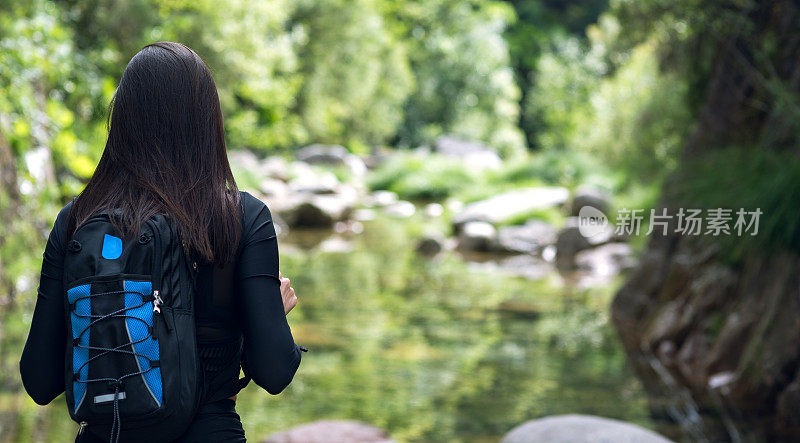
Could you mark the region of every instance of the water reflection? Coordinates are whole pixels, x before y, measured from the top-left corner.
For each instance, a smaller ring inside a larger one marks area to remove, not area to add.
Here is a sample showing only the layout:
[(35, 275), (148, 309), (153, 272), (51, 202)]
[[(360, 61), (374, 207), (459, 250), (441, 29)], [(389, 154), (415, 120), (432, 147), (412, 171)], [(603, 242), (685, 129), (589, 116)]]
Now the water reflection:
[[(561, 413), (586, 413), (621, 419), (652, 428), (643, 391), (626, 366), (624, 354), (606, 318), (612, 288), (588, 291), (570, 289), (556, 274), (535, 282), (468, 267), (459, 256), (445, 253), (430, 261), (415, 255), (411, 238), (421, 228), (412, 221), (400, 222), (379, 218), (364, 223), (363, 234), (336, 236), (353, 248), (325, 248), (327, 233), (293, 231), (281, 239), (281, 269), (292, 278), (301, 306), (289, 315), (297, 342), (310, 348), (292, 385), (281, 395), (273, 398), (252, 385), (241, 394), (238, 406), (249, 438), (255, 442), (280, 429), (319, 419), (358, 419), (386, 429), (399, 441), (495, 441), (515, 425), (532, 418)], [(73, 435), (75, 427), (68, 419), (62, 398), (47, 408), (39, 408), (19, 392), (16, 363), (27, 326), (20, 312), (30, 312), (27, 304), (4, 316), (2, 345), (3, 363), (0, 409), (3, 441), (63, 441)]]

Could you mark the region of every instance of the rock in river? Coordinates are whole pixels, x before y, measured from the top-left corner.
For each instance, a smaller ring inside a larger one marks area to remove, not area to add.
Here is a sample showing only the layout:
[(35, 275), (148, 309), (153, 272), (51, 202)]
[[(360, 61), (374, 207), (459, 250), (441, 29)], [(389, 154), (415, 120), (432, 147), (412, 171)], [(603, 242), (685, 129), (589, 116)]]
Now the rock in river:
[(416, 252), (424, 256), (432, 257), (439, 253), (444, 248), (445, 238), (441, 233), (429, 233), (422, 237), (417, 243), (415, 248)]
[(347, 149), (339, 145), (313, 144), (300, 149), (296, 154), (297, 160), (312, 164), (319, 164), (329, 166), (344, 166), (348, 168), (353, 175), (358, 176), (366, 175), (367, 169), (363, 160), (357, 156), (349, 153)]
[(450, 135), (446, 135), (438, 138), (434, 143), (433, 150), (438, 153), (446, 156), (459, 159), (466, 165), (479, 169), (496, 169), (502, 166), (502, 161), (496, 152), (488, 146), (480, 142), (464, 139)]
[(297, 151), (295, 156), (297, 160), (312, 164), (322, 164), (332, 166), (337, 166), (344, 165), (345, 160), (349, 153), (345, 147), (338, 145), (313, 144), (303, 147)]
[(557, 236), (557, 230), (550, 224), (540, 220), (531, 220), (520, 226), (505, 226), (498, 229), (497, 235), (492, 249), (501, 252), (533, 254), (540, 254), (543, 249), (549, 245), (555, 244)]
[(506, 434), (500, 443), (644, 443), (670, 443), (668, 439), (656, 433), (635, 425), (616, 420), (586, 415), (569, 414), (571, 415), (552, 416), (529, 421), (516, 427)]
[(358, 199), (358, 194), (356, 190), (346, 185), (342, 185), (337, 188), (335, 193), (325, 194), (317, 194), (310, 192), (303, 192), (289, 195), (284, 199), (276, 200), (271, 208), (275, 211), (292, 227), (332, 227), (335, 222), (345, 220), (351, 216)]
[(572, 216), (578, 216), (581, 208), (585, 206), (590, 206), (602, 212), (607, 216), (611, 203), (611, 196), (607, 193), (598, 189), (584, 185), (579, 187), (575, 192), (572, 202), (570, 206)]
[(395, 441), (388, 437), (386, 432), (376, 427), (355, 421), (345, 420), (322, 420), (302, 425), (274, 434), (264, 441), (264, 443), (389, 443)]
[(458, 235), (458, 249), (465, 251), (490, 251), (494, 243), (496, 232), (494, 226), (489, 223), (480, 221), (474, 221), (465, 224)]
[(567, 200), (569, 193), (567, 189), (560, 187), (531, 187), (517, 189), (496, 195), (486, 199), (469, 204), (453, 218), (453, 223), (457, 233), (465, 223), (473, 221), (481, 221), (496, 224), (501, 224), (535, 210), (548, 208), (561, 205)]

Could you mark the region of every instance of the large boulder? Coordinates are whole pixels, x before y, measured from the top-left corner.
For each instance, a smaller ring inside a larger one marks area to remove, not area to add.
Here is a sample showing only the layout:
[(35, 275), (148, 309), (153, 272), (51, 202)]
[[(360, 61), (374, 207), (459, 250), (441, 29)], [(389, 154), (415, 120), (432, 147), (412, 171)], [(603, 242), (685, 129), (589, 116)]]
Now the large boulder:
[(268, 177), (260, 181), (259, 189), (266, 198), (270, 200), (277, 200), (285, 198), (289, 195), (289, 189), (286, 183), (278, 179)]
[(656, 433), (633, 424), (611, 419), (586, 415), (571, 414), (569, 415), (552, 416), (529, 421), (516, 427), (504, 436), (501, 443), (633, 443), (670, 443), (668, 439)]
[(611, 206), (611, 196), (607, 193), (598, 189), (584, 185), (579, 187), (575, 192), (570, 206), (571, 216), (578, 216), (581, 209), (585, 206), (593, 207), (608, 216), (608, 212)]
[(550, 224), (540, 220), (531, 220), (523, 225), (515, 226), (505, 226), (499, 228), (492, 249), (499, 252), (519, 253), (530, 254), (541, 254), (542, 250), (547, 246), (555, 244), (557, 237), (557, 230)]
[(478, 221), (474, 221), (465, 224), (458, 235), (458, 249), (464, 251), (475, 251), (486, 252), (491, 250), (495, 241), (496, 229), (490, 223)]
[(349, 420), (322, 420), (302, 425), (274, 434), (265, 440), (264, 443), (389, 443), (393, 442), (385, 431), (371, 425)]
[(366, 175), (367, 169), (365, 162), (357, 156), (349, 153), (347, 149), (339, 145), (312, 144), (297, 151), (296, 156), (297, 160), (310, 164), (314, 164), (330, 166), (344, 166), (348, 168), (353, 175), (358, 176)]
[(381, 207), (386, 207), (396, 203), (399, 199), (397, 194), (391, 191), (383, 190), (377, 190), (372, 193), (366, 197), (364, 202), (366, 206)]
[[(797, 295), (800, 278), (800, 256), (793, 252), (773, 250), (766, 254), (751, 257), (735, 267), (726, 262), (719, 245), (701, 237), (685, 236), (672, 232), (665, 236), (652, 236), (638, 263), (612, 303), (611, 318), (637, 375), (648, 392), (653, 413), (664, 416), (691, 404), (697, 409), (688, 410), (699, 433), (708, 441), (731, 441), (743, 435), (749, 436), (749, 441), (800, 441), (800, 423), (798, 419), (800, 375), (800, 328), (798, 322), (800, 299)], [(724, 420), (735, 416), (735, 430)], [(720, 416), (719, 410), (727, 411), (732, 415)]]
[(345, 164), (345, 160), (350, 153), (344, 146), (336, 145), (313, 144), (305, 147), (298, 150), (295, 155), (295, 159), (311, 164), (321, 164), (331, 166), (340, 166)]
[(438, 138), (433, 145), (433, 151), (446, 156), (458, 159), (469, 166), (481, 169), (489, 168), (494, 169), (498, 168), (502, 165), (502, 161), (496, 152), (488, 146), (480, 142), (468, 140), (450, 135), (446, 135)]
[(465, 207), (453, 218), (453, 223), (457, 233), (465, 223), (473, 221), (481, 221), (496, 224), (502, 224), (536, 210), (549, 208), (562, 205), (568, 198), (569, 194), (568, 190), (562, 187), (531, 187), (517, 189), (496, 195), (484, 200), (471, 203)]
[(358, 201), (358, 192), (353, 188), (346, 185), (339, 185), (334, 192), (318, 194), (311, 189), (291, 194), (285, 198), (276, 200), (271, 208), (279, 214), (290, 227), (311, 227), (328, 228), (333, 226), (336, 222), (346, 220), (350, 218)]
[(341, 185), (335, 175), (329, 172), (324, 172), (298, 176), (288, 182), (289, 191), (293, 193), (326, 194), (333, 194), (337, 193)]
[(285, 182), (289, 180), (289, 165), (287, 161), (280, 157), (271, 156), (273, 157), (268, 157), (261, 162), (259, 171), (267, 177)]
[(577, 225), (567, 225), (558, 232), (556, 244), (556, 260), (557, 266), (561, 269), (571, 269), (576, 267), (575, 258), (578, 252), (592, 247), (592, 244), (581, 233)]
[(576, 256), (581, 251), (607, 243), (614, 238), (614, 229), (611, 225), (607, 223), (590, 232), (580, 226), (580, 219), (577, 217), (568, 217), (563, 228), (557, 233), (556, 248), (557, 253), (556, 258), (557, 265), (561, 269), (572, 269), (577, 267)]
[(404, 200), (400, 200), (383, 208), (384, 213), (392, 217), (399, 218), (407, 218), (412, 216), (416, 213), (416, 208), (413, 203)]

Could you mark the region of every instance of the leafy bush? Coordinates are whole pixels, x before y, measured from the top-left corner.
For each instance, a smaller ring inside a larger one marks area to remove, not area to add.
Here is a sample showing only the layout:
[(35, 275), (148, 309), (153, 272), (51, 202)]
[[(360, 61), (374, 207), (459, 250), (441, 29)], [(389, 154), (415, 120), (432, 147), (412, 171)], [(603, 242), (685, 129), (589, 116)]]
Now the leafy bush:
[(761, 210), (758, 234), (753, 237), (749, 233), (739, 236), (734, 234), (714, 238), (722, 244), (725, 257), (731, 263), (739, 262), (749, 255), (769, 254), (777, 250), (788, 250), (800, 254), (800, 219), (797, 214), (797, 203), (800, 199), (800, 160), (796, 155), (751, 147), (742, 147), (717, 150), (688, 161), (685, 167), (665, 189), (666, 197), (671, 204), (686, 207), (690, 205), (699, 208), (729, 208), (733, 210), (734, 223), (736, 219), (735, 212), (743, 207), (746, 211)]
[(387, 190), (397, 193), (401, 198), (414, 200), (425, 199), (442, 199), (481, 180), (481, 175), (477, 172), (467, 168), (459, 162), (434, 154), (423, 156), (412, 154), (400, 154), (385, 163), (372, 173), (368, 181), (368, 186), (373, 190)]
[(596, 159), (584, 153), (572, 151), (545, 150), (506, 164), (501, 170), (491, 173), (491, 183), (541, 184), (565, 186), (570, 188), (587, 181), (591, 181), (604, 187), (610, 187), (608, 176), (609, 172), (599, 165)]

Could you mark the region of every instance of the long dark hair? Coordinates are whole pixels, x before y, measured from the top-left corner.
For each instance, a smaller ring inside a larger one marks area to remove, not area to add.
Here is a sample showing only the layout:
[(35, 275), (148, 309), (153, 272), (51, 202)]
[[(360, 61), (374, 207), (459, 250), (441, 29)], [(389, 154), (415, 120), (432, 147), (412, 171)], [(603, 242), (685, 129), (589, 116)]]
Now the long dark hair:
[(194, 51), (182, 44), (170, 42), (157, 42), (146, 46), (131, 59), (123, 74), (110, 107), (108, 140), (97, 168), (85, 188), (74, 202), (68, 224), (69, 235), (96, 212), (121, 208), (121, 216), (112, 220), (122, 235), (138, 235), (143, 222), (156, 213), (166, 214), (172, 218), (186, 243), (187, 251), (196, 253), (206, 260), (221, 265), (233, 259), (241, 232), (239, 193), (227, 159), (223, 122), (216, 86), (209, 68)]

